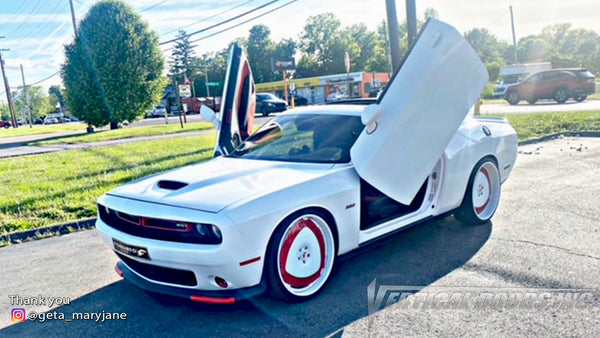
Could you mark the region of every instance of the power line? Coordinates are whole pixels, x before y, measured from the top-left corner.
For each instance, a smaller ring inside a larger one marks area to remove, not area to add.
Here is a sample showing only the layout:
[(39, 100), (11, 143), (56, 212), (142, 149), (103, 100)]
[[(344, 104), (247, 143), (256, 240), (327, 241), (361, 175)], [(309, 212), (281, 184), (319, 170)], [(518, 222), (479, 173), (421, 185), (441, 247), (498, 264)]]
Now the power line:
[(190, 41), (190, 43), (192, 43), (200, 41), (211, 37), (216, 35), (227, 31), (254, 20), (271, 13), (277, 10), (287, 6), (299, 0), (292, 0), (280, 6), (263, 13), (259, 15), (249, 19), (230, 27), (226, 28), (222, 30), (203, 37)]
[(238, 8), (251, 2), (256, 1), (254, 0), (250, 0), (245, 2), (244, 2), (228, 9), (220, 12), (214, 15), (212, 15), (203, 19), (187, 25), (181, 27), (177, 29), (173, 30), (160, 34), (160, 36), (163, 36), (171, 33), (176, 32), (184, 28), (185, 28), (196, 25), (196, 24), (204, 22), (210, 19), (214, 18)]
[(273, 0), (262, 5), (231, 18), (202, 29), (182, 36), (169, 40), (159, 43), (159, 45), (162, 45), (177, 41), (177, 40), (201, 33), (211, 29), (222, 25), (237, 19), (244, 16), (268, 6), (281, 0)]
[(149, 10), (159, 6), (162, 4), (163, 4), (169, 0), (164, 0), (162, 1), (161, 1), (144, 9), (140, 10), (139, 13), (141, 13)]
[(21, 24), (16, 27), (16, 28), (6, 35), (9, 36), (18, 31), (27, 21), (34, 13), (39, 7), (43, 2), (41, 1), (43, 0), (39, 0), (38, 2), (32, 10), (28, 15), (21, 23)]

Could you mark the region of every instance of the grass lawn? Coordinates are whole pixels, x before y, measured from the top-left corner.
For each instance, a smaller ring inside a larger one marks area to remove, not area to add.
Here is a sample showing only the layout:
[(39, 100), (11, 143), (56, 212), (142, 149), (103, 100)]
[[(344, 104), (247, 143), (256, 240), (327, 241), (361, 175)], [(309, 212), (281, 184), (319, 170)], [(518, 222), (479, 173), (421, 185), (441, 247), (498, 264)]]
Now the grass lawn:
[(98, 197), (110, 189), (136, 178), (208, 159), (212, 154), (214, 143), (214, 134), (209, 135), (191, 136), (163, 139), (159, 141), (150, 141), (66, 151), (28, 156), (0, 159), (0, 227), (0, 233), (35, 228), (96, 216), (95, 203)]
[(485, 114), (481, 116), (499, 116), (507, 118), (518, 134), (519, 141), (522, 141), (562, 132), (593, 131), (600, 131), (600, 111), (589, 111), (585, 112), (566, 112), (544, 113), (518, 114), (508, 114), (504, 115), (492, 114)]
[(71, 144), (104, 141), (119, 139), (138, 137), (159, 135), (185, 132), (203, 130), (209, 129), (215, 127), (210, 123), (204, 122), (185, 123), (183, 130), (179, 123), (166, 125), (157, 125), (134, 127), (129, 127), (113, 130), (107, 130), (97, 131), (91, 134), (58, 137), (54, 138), (30, 142), (29, 145)]
[(71, 131), (85, 131), (88, 125), (81, 123), (69, 123), (67, 124), (41, 125), (33, 125), (31, 129), (28, 125), (24, 125), (17, 128), (10, 128), (8, 129), (0, 128), (0, 138), (7, 137), (12, 137), (29, 135), (46, 134), (62, 132)]

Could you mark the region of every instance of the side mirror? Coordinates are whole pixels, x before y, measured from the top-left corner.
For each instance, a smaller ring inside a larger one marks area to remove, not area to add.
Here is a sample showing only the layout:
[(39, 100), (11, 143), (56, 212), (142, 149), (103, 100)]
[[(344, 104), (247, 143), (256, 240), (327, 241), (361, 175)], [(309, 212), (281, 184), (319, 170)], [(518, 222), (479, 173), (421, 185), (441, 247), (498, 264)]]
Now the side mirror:
[(200, 111), (202, 118), (207, 121), (211, 123), (218, 129), (220, 128), (220, 122), (217, 118), (215, 112), (209, 107), (205, 105), (202, 105)]
[(382, 107), (377, 104), (370, 104), (364, 108), (361, 114), (361, 122), (366, 126), (368, 135), (372, 133), (376, 130), (377, 126), (377, 120), (384, 112)]

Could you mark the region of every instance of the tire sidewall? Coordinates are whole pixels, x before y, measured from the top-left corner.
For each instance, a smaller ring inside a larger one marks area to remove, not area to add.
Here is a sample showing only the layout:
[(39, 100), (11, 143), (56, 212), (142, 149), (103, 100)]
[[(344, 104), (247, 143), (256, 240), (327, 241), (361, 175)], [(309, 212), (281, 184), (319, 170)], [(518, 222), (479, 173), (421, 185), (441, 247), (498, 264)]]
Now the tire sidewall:
[(473, 202), (473, 186), (475, 182), (475, 178), (482, 166), (488, 162), (494, 165), (498, 174), (497, 178), (500, 183), (500, 176), (497, 162), (492, 156), (487, 156), (478, 161), (474, 167), (469, 177), (469, 179), (462, 202), (455, 215), (460, 221), (472, 224), (483, 224), (489, 221), (495, 214), (499, 205), (501, 192), (501, 184), (498, 184), (498, 201), (496, 202), (496, 206), (494, 210), (490, 215), (490, 216), (483, 219), (475, 212)]

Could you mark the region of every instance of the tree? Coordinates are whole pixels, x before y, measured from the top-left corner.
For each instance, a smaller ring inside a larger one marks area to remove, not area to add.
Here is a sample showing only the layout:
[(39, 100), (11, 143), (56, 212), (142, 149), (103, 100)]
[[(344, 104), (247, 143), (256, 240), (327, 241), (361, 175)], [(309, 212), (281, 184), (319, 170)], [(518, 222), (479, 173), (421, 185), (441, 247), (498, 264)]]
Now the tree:
[(496, 36), (492, 34), (485, 28), (475, 28), (463, 34), (465, 38), (470, 44), (482, 60), (488, 71), (491, 81), (494, 81), (498, 78), (500, 66), (506, 63), (505, 58), (509, 56), (510, 53), (506, 53), (510, 46), (505, 42), (498, 40)]
[(252, 67), (253, 76), (256, 83), (269, 82), (273, 78), (271, 66), (271, 61), (273, 49), (273, 43), (270, 38), (270, 30), (266, 25), (254, 25), (250, 30), (247, 48), (248, 60)]
[(74, 115), (94, 126), (100, 126), (110, 123), (112, 129), (117, 127), (119, 122), (127, 120), (131, 121), (150, 108), (160, 97), (165, 84), (162, 74), (164, 66), (164, 60), (158, 45), (158, 37), (131, 7), (117, 0), (107, 0), (96, 3), (81, 21), (74, 42), (65, 46), (66, 60), (61, 69), (61, 74), (66, 90), (67, 101)]
[[(331, 43), (338, 34), (341, 24), (338, 18), (332, 13), (324, 13), (318, 15), (309, 17), (307, 20), (300, 38), (300, 49), (304, 54), (313, 56), (317, 68), (323, 75), (327, 74), (324, 64), (332, 64)], [(315, 72), (313, 70), (309, 72)]]
[(62, 112), (66, 107), (65, 102), (65, 98), (63, 93), (63, 89), (58, 85), (51, 85), (48, 90), (49, 98), (53, 106), (59, 105)]
[(198, 59), (195, 55), (194, 49), (195, 45), (191, 45), (189, 37), (184, 30), (179, 30), (177, 37), (179, 38), (175, 43), (169, 63), (170, 67), (168, 76), (175, 79), (178, 82), (182, 82), (186, 76), (190, 81), (194, 81), (198, 76), (200, 71), (199, 66)]
[(29, 118), (28, 113), (29, 109), (31, 110), (31, 117), (34, 119), (45, 115), (55, 110), (55, 106), (51, 103), (50, 98), (46, 96), (41, 86), (27, 86), (27, 95), (29, 99), (29, 108), (28, 106), (28, 102), (23, 89), (17, 92), (13, 99), (16, 113), (20, 116), (21, 119), (26, 120)]

